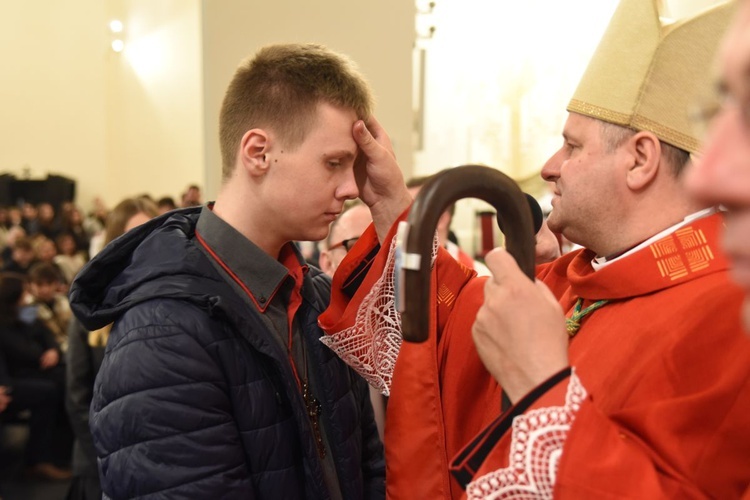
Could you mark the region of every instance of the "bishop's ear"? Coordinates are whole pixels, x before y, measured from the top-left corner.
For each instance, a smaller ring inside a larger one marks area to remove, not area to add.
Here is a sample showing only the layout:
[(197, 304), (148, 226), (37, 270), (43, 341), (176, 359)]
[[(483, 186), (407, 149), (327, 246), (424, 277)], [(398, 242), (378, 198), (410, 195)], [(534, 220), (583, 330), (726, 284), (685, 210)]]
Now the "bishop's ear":
[(242, 137), (240, 147), (239, 158), (243, 167), (250, 173), (254, 175), (262, 175), (268, 168), (267, 152), (270, 144), (268, 133), (261, 129), (256, 128), (247, 131)]
[(632, 162), (627, 173), (627, 179), (628, 187), (633, 190), (640, 190), (648, 186), (656, 177), (661, 164), (661, 144), (658, 138), (652, 132), (641, 131), (632, 136), (629, 141), (629, 151), (632, 155)]

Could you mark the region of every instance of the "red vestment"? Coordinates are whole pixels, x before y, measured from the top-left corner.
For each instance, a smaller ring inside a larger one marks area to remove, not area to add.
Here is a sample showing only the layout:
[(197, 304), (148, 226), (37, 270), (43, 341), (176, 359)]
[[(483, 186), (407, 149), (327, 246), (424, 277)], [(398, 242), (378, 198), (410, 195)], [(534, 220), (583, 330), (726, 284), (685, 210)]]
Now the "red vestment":
[[(387, 495), (389, 499), (440, 498), (460, 498), (464, 491), (449, 472), (450, 459), (478, 432), (499, 415), (501, 390), (479, 359), (471, 335), (473, 319), (483, 300), (483, 278), (475, 279), (476, 273), (458, 262), (442, 248), (437, 251), (437, 264), (432, 268), (439, 286), (431, 313), (433, 327), (428, 340), (420, 344), (400, 342), (399, 320), (394, 308), (392, 275), (393, 255), (389, 250), (395, 233), (395, 224), (381, 250), (372, 260), (363, 282), (351, 298), (344, 293), (349, 281), (360, 277), (362, 263), (372, 257), (378, 239), (371, 225), (341, 263), (333, 280), (331, 305), (319, 318), (319, 323), (333, 341), (345, 344), (331, 347), (369, 381), (390, 395), (386, 414), (385, 437)], [(378, 337), (382, 330), (392, 334), (384, 340)], [(463, 314), (449, 314), (455, 309)], [(390, 383), (391, 372), (395, 383)]]
[[(540, 269), (538, 276), (547, 283), (568, 312), (579, 297), (585, 298), (584, 307), (601, 298), (611, 301), (582, 320), (581, 329), (570, 345), (570, 362), (588, 395), (570, 411), (576, 421), (555, 437), (562, 447), (550, 456), (560, 464), (546, 471), (558, 497), (571, 498), (616, 496), (638, 498), (712, 496), (723, 498), (740, 497), (750, 479), (750, 430), (746, 424), (750, 409), (750, 341), (743, 335), (738, 318), (743, 293), (729, 281), (726, 260), (718, 245), (722, 216), (717, 214), (694, 222), (651, 245), (594, 273), (591, 252), (574, 252)], [(471, 337), (471, 325), (483, 298), (483, 282), (440, 250), (433, 268), (435, 301), (432, 313), (436, 329), (424, 344), (403, 344), (396, 362), (386, 423), (387, 492), (390, 498), (444, 498), (461, 495), (454, 482), (448, 483), (446, 463), (478, 429), (499, 415), (499, 388), (478, 359)], [(338, 292), (343, 279), (374, 244), (372, 232), (368, 244), (355, 251), (341, 277), (334, 279), (332, 307), (321, 318), (321, 325), (331, 334), (361, 320), (362, 303), (373, 302), (370, 287), (388, 273), (387, 247), (376, 256), (363, 283), (351, 301)], [(507, 466), (512, 433), (506, 432), (473, 479)], [(540, 396), (526, 412), (554, 406), (565, 407), (568, 378)]]

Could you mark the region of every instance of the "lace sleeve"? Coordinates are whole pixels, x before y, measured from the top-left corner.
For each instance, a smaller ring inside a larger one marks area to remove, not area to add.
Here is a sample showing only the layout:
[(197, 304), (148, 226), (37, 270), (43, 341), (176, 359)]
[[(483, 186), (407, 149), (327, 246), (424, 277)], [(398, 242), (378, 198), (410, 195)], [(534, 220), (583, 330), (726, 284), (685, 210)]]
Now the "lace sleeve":
[[(368, 292), (357, 309), (356, 318), (353, 325), (340, 331), (323, 336), (320, 340), (358, 373), (371, 385), (389, 397), (394, 368), (402, 342), (401, 325), (401, 316), (397, 309), (395, 297), (394, 270), (396, 258), (396, 238), (392, 238), (385, 267), (380, 277)], [(432, 266), (434, 264), (438, 246), (437, 237), (433, 241)]]
[(513, 418), (509, 466), (484, 475), (471, 482), (467, 487), (466, 494), (468, 500), (493, 499), (552, 499), (557, 472), (565, 441), (574, 420), (587, 393), (574, 370), (568, 384), (564, 406), (539, 408)]

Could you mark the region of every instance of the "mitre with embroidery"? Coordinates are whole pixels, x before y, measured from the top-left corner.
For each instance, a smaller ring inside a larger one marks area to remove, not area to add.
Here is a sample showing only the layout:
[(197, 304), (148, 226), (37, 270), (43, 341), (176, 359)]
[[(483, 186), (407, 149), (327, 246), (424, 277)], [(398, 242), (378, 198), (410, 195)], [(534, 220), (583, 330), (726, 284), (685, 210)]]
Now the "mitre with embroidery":
[(697, 103), (706, 100), (713, 76), (712, 67), (715, 54), (722, 36), (728, 25), (732, 10), (728, 2), (710, 8), (691, 18), (672, 23), (661, 22), (657, 0), (622, 0), (617, 9), (568, 106), (567, 110), (618, 125), (654, 133), (662, 141), (692, 153), (698, 152), (699, 140), (691, 119), (691, 110)]

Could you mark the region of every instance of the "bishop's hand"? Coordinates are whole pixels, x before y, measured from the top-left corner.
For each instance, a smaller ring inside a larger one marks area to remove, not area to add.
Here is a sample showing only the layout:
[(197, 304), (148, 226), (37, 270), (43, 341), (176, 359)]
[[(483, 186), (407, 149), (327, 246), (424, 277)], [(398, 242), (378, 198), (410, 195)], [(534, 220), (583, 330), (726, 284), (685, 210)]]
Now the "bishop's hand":
[(369, 119), (367, 124), (360, 120), (354, 124), (352, 134), (360, 149), (360, 153), (355, 164), (355, 174), (362, 201), (370, 208), (375, 225), (379, 240), (382, 242), (392, 225), (401, 214), (411, 203), (412, 199), (405, 185), (403, 175), (396, 160), (390, 140), (386, 132), (374, 117)]
[(541, 282), (532, 282), (520, 269), (511, 255), (503, 249), (495, 249), (486, 256), (486, 263), (492, 274), (485, 284), (484, 302), (477, 314), (472, 333), (479, 356), (488, 370), (499, 383), (513, 404), (547, 379), (568, 366), (568, 336), (566, 332), (564, 315), (559, 304), (548, 288)]

